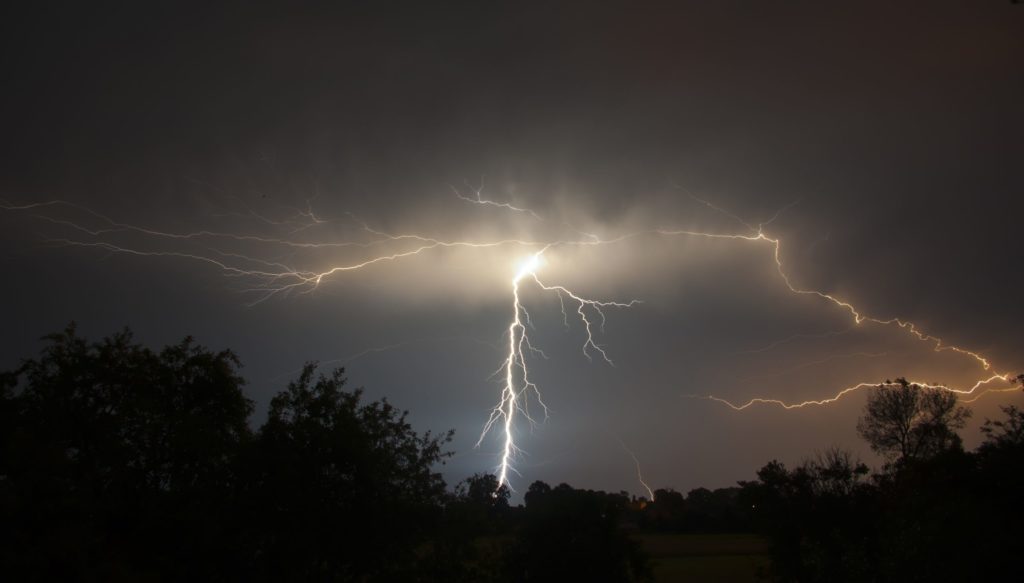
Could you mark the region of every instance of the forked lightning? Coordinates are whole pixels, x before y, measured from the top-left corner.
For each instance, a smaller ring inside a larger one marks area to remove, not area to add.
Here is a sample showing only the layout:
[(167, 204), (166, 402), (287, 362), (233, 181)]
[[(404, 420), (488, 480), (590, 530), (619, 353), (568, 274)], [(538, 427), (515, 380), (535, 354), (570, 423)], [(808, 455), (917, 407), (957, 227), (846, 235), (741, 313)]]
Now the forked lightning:
[[(354, 216), (348, 216), (363, 235), (359, 240), (310, 242), (293, 238), (296, 233), (311, 231), (328, 221), (316, 215), (309, 203), (282, 220), (274, 220), (252, 211), (236, 215), (253, 218), (264, 224), (287, 229), (286, 236), (265, 236), (216, 231), (168, 232), (120, 222), (80, 205), (60, 200), (22, 204), (0, 203), (0, 209), (25, 214), (67, 229), (73, 234), (50, 241), (57, 244), (84, 247), (140, 257), (180, 258), (204, 263), (220, 270), (226, 276), (247, 282), (244, 291), (253, 294), (252, 305), (280, 295), (314, 292), (326, 279), (383, 264), (423, 257), (435, 250), (455, 248), (469, 249), (522, 248), (523, 258), (510, 281), (511, 319), (507, 327), (507, 354), (496, 374), (505, 377), (500, 398), (483, 427), (477, 447), (494, 428), (501, 428), (502, 447), (497, 472), (499, 485), (508, 485), (519, 448), (515, 442), (521, 416), (528, 425), (538, 422), (529, 409), (533, 401), (547, 419), (548, 411), (538, 387), (530, 377), (529, 357), (545, 355), (529, 341), (530, 315), (520, 297), (524, 284), (558, 296), (567, 327), (570, 314), (582, 325), (585, 335), (581, 351), (589, 360), (596, 356), (611, 366), (613, 360), (594, 336), (603, 331), (607, 308), (630, 308), (641, 300), (613, 301), (589, 299), (561, 285), (546, 285), (538, 275), (547, 257), (562, 248), (612, 245), (645, 237), (691, 237), (742, 241), (767, 246), (779, 277), (791, 293), (819, 298), (850, 314), (854, 326), (867, 324), (895, 327), (932, 346), (936, 352), (952, 352), (968, 358), (985, 373), (967, 389), (917, 382), (921, 385), (957, 393), (970, 402), (987, 393), (1013, 390), (1011, 374), (993, 372), (992, 364), (981, 354), (949, 343), (920, 329), (915, 323), (897, 318), (880, 319), (864, 314), (851, 303), (826, 292), (796, 286), (783, 268), (780, 239), (768, 236), (763, 230), (771, 221), (753, 225), (703, 200), (696, 199), (715, 211), (722, 212), (744, 226), (746, 232), (735, 233), (653, 228), (605, 238), (571, 229), (579, 238), (542, 240), (496, 239), (478, 241), (441, 239), (412, 233), (392, 234), (372, 227)], [(714, 395), (689, 395), (717, 402), (739, 411), (761, 403), (789, 409), (827, 405), (861, 389), (878, 386), (878, 382), (860, 382), (821, 399), (791, 402), (771, 397), (757, 397), (738, 404)], [(317, 269), (297, 268), (282, 251), (293, 253), (340, 250), (361, 252), (362, 258)], [(531, 221), (543, 221), (542, 216), (529, 209), (483, 198), (480, 189), (474, 189), (472, 198), (455, 191), (458, 198), (473, 204), (501, 209)], [(112, 239), (125, 235), (137, 235), (148, 241), (174, 245), (200, 245), (200, 249), (184, 248), (156, 249), (115, 243)], [(247, 245), (253, 250), (245, 254), (217, 249), (217, 241)], [(629, 452), (637, 466), (638, 476), (650, 496), (654, 495), (640, 477), (637, 457)], [(68, 213), (78, 215), (74, 220), (67, 218)]]

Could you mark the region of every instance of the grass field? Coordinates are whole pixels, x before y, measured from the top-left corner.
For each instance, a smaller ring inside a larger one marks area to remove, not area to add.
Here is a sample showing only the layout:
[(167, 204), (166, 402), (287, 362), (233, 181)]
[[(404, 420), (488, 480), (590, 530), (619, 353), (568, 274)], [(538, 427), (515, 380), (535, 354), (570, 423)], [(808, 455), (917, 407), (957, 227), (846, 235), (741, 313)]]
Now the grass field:
[(744, 583), (757, 581), (756, 574), (759, 567), (766, 567), (768, 563), (767, 544), (765, 540), (757, 536), (745, 534), (660, 534), (647, 533), (634, 535), (650, 557), (656, 582), (703, 582)]

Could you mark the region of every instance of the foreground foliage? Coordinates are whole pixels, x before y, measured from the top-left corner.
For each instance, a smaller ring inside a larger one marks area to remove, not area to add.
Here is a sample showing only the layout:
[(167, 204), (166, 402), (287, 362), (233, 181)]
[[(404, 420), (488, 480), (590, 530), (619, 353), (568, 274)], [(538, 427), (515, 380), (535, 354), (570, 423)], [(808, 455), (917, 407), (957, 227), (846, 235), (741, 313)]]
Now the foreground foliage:
[(51, 337), (40, 356), (3, 375), (0, 408), (0, 523), (4, 569), (31, 579), (135, 579), (356, 580), (390, 578), (414, 571), (416, 553), (440, 517), (446, 486), (434, 466), (447, 455), (442, 449), (451, 435), (416, 434), (401, 412), (385, 401), (363, 404), (361, 391), (345, 391), (342, 371), (317, 377), (313, 364), (272, 401), (267, 422), (254, 433), (248, 424), (253, 405), (243, 394), (237, 359), (230, 351), (210, 352), (189, 339), (156, 353), (134, 343), (127, 331), (95, 343), (81, 339), (73, 327)]
[[(525, 505), (510, 506), (510, 492), (491, 474), (476, 474), (449, 491), (438, 470), (452, 434), (416, 433), (402, 412), (384, 400), (366, 403), (360, 390), (347, 390), (342, 370), (320, 375), (312, 363), (272, 399), (266, 421), (254, 430), (237, 358), (229, 351), (212, 352), (187, 339), (156, 352), (135, 343), (127, 331), (93, 343), (80, 337), (73, 326), (49, 337), (41, 354), (0, 375), (0, 563), (11, 580), (286, 581), (647, 581), (653, 572), (638, 540), (654, 550), (660, 574), (673, 567), (654, 541), (698, 533), (761, 533), (771, 562), (763, 575), (779, 581), (954, 581), (995, 579), (1011, 567), (1022, 538), (1015, 511), (1024, 483), (1024, 412), (1012, 406), (982, 427), (986, 440), (975, 452), (965, 452), (957, 431), (970, 413), (947, 395), (899, 380), (871, 392), (858, 430), (887, 461), (876, 475), (847, 452), (831, 448), (791, 469), (775, 460), (757, 471), (757, 478), (733, 488), (655, 491), (654, 500), (535, 482), (524, 495)], [(752, 569), (765, 560), (747, 544), (736, 557)], [(728, 566), (729, 557), (718, 552), (707, 565)]]
[(766, 575), (780, 581), (943, 581), (1000, 580), (1015, 569), (1015, 553), (1024, 541), (1016, 516), (1020, 493), (1024, 488), (1024, 417), (1017, 407), (1004, 407), (1005, 419), (985, 422), (986, 441), (974, 452), (965, 452), (955, 431), (968, 413), (952, 399), (925, 388), (903, 382), (895, 387), (883, 386), (870, 396), (859, 428), (871, 445), (886, 453), (888, 461), (883, 472), (868, 477), (868, 468), (843, 451), (832, 450), (791, 470), (775, 460), (762, 468), (756, 481), (742, 483), (742, 501), (750, 509), (755, 528), (769, 538), (772, 563)]
[(347, 390), (342, 370), (319, 376), (313, 363), (271, 401), (266, 421), (255, 431), (250, 426), (253, 404), (244, 396), (238, 360), (230, 351), (212, 352), (187, 339), (156, 353), (136, 343), (128, 330), (94, 343), (80, 337), (73, 326), (49, 337), (41, 354), (0, 375), (0, 565), (12, 580), (431, 581), (548, 581), (585, 567), (609, 582), (647, 578), (643, 557), (621, 529), (617, 513), (627, 500), (561, 486), (554, 490), (560, 504), (532, 502), (525, 509), (509, 507), (509, 492), (490, 474), (475, 475), (450, 493), (437, 469), (449, 454), (444, 449), (452, 434), (416, 433), (403, 413), (385, 400), (365, 403), (360, 390)]

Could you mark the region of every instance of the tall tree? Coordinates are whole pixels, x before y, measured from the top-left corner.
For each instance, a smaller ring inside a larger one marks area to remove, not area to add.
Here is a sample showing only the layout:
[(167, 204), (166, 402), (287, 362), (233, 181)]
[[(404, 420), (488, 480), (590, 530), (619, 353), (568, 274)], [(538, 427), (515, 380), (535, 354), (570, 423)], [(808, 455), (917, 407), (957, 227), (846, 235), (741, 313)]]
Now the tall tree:
[(212, 352), (195, 344), (190, 337), (157, 353), (136, 343), (128, 330), (94, 343), (81, 338), (73, 325), (49, 337), (40, 357), (26, 360), (0, 380), (0, 426), (0, 500), (3, 562), (8, 573), (23, 568), (42, 578), (72, 576), (79, 578), (141, 577), (153, 571), (177, 577), (188, 577), (192, 568), (214, 569), (210, 562), (220, 559), (227, 519), (222, 515), (231, 497), (235, 456), (249, 436), (247, 418), (253, 405), (243, 396), (237, 358), (230, 351)]
[(927, 459), (945, 451), (962, 449), (962, 441), (956, 431), (964, 426), (971, 413), (969, 409), (959, 405), (956, 394), (940, 389), (913, 384), (901, 377), (894, 382), (888, 381), (870, 391), (864, 411), (857, 424), (858, 433), (868, 442), (872, 450), (884, 456), (890, 466), (902, 465), (918, 460)]
[(410, 579), (415, 568), (416, 552), (440, 518), (446, 485), (434, 466), (449, 455), (442, 450), (451, 437), (451, 432), (438, 436), (415, 433), (403, 413), (384, 400), (362, 404), (362, 390), (346, 390), (342, 368), (328, 375), (317, 375), (315, 364), (307, 364), (297, 380), (272, 399), (267, 422), (260, 430), (250, 479), (253, 528), (262, 537), (253, 543), (258, 552), (256, 577), (273, 579), (359, 580)]

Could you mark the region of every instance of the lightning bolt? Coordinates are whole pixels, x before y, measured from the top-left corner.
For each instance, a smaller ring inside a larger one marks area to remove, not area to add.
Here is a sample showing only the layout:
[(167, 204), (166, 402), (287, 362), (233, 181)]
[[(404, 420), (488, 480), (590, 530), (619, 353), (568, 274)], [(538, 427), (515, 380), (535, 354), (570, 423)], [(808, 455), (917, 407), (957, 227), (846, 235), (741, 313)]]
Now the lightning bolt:
[(481, 184), (479, 188), (471, 188), (475, 197), (469, 197), (461, 194), (459, 190), (453, 186), (451, 187), (457, 197), (461, 200), (475, 204), (506, 209), (514, 212), (527, 214), (539, 221), (543, 221), (542, 217), (530, 209), (513, 206), (511, 203), (505, 203), (484, 199), (482, 193), (484, 188), (482, 179)]
[[(252, 306), (278, 296), (313, 293), (329, 278), (454, 248), (471, 249), (520, 248), (529, 252), (510, 280), (511, 316), (507, 329), (506, 357), (494, 375), (504, 377), (499, 402), (490, 412), (477, 443), (478, 448), (493, 429), (501, 427), (502, 445), (497, 473), (500, 485), (507, 485), (517, 455), (522, 452), (515, 440), (519, 415), (532, 427), (538, 421), (530, 414), (530, 404), (535, 401), (547, 420), (548, 410), (529, 372), (529, 356), (547, 356), (530, 342), (530, 315), (520, 296), (524, 285), (557, 295), (566, 327), (571, 317), (582, 325), (586, 337), (581, 348), (583, 356), (614, 366), (613, 360), (595, 337), (605, 329), (606, 309), (634, 307), (641, 300), (613, 301), (590, 299), (563, 286), (545, 284), (537, 273), (548, 255), (564, 247), (609, 246), (644, 237), (689, 238), (739, 241), (767, 247), (779, 278), (791, 294), (819, 299), (847, 313), (854, 327), (869, 325), (896, 328), (941, 352), (951, 352), (967, 358), (988, 374), (966, 389), (918, 382), (914, 384), (954, 392), (970, 403), (986, 394), (1013, 391), (1011, 374), (992, 372), (992, 363), (979, 353), (950, 343), (919, 328), (914, 322), (898, 318), (878, 318), (865, 314), (850, 302), (828, 292), (797, 286), (784, 268), (781, 240), (767, 235), (764, 230), (785, 210), (756, 225), (691, 194), (692, 199), (742, 225), (746, 232), (714, 232), (666, 228), (640, 230), (606, 238), (569, 227), (574, 237), (536, 240), (509, 238), (482, 240), (453, 240), (412, 233), (392, 234), (376, 228), (349, 213), (348, 220), (358, 226), (359, 240), (309, 240), (306, 235), (332, 221), (315, 214), (310, 201), (284, 220), (274, 220), (247, 208), (245, 213), (226, 213), (254, 219), (267, 228), (285, 231), (270, 235), (244, 234), (215, 230), (176, 232), (147, 228), (120, 222), (84, 206), (61, 199), (20, 205), (0, 200), (0, 209), (27, 215), (76, 232), (79, 238), (48, 239), (53, 244), (88, 248), (139, 257), (175, 258), (199, 262), (220, 270), (227, 277), (246, 282), (241, 292), (253, 294)], [(720, 403), (740, 412), (755, 405), (775, 405), (787, 410), (833, 404), (848, 395), (880, 383), (861, 382), (841, 389), (829, 397), (792, 403), (775, 397), (756, 397), (739, 404), (714, 395), (686, 395)], [(483, 198), (481, 186), (471, 198), (455, 191), (458, 199), (544, 220), (532, 210)], [(346, 262), (307, 260), (315, 265), (300, 267), (294, 263), (297, 254), (320, 254), (324, 252), (363, 254)], [(156, 244), (173, 245), (170, 249), (118, 244), (115, 238), (134, 235)], [(797, 339), (843, 334), (846, 330), (818, 335), (798, 335), (749, 352), (763, 352)], [(256, 256), (218, 248), (224, 244), (246, 244), (264, 254)], [(66, 218), (66, 213), (77, 213), (79, 219)]]
[(641, 470), (641, 468), (639, 460), (633, 451), (619, 438), (619, 442), (621, 446), (632, 459), (634, 463), (638, 481), (646, 491), (649, 497), (648, 499), (653, 502), (655, 498), (653, 490), (649, 486), (644, 480)]
[[(737, 404), (725, 399), (711, 395), (687, 395), (687, 397), (707, 399), (721, 403), (737, 411), (741, 411), (757, 404), (767, 404), (776, 405), (788, 410), (801, 408), (809, 406), (819, 406), (834, 403), (850, 393), (864, 389), (878, 387), (895, 387), (895, 383), (862, 382), (842, 389), (830, 397), (816, 400), (808, 400), (800, 402), (788, 402), (774, 398), (753, 398), (741, 404)], [(1020, 390), (1012, 386), (1006, 387), (988, 388), (974, 396), (975, 391), (997, 381), (1012, 383), (1011, 376), (1007, 374), (996, 374), (978, 381), (971, 387), (967, 389), (959, 389), (945, 385), (910, 380), (909, 383), (925, 388), (941, 390), (963, 395), (974, 395), (969, 399), (964, 399), (964, 402), (973, 402), (985, 394), (1006, 392)]]
[(588, 309), (600, 317), (600, 328), (602, 332), (606, 318), (603, 308), (615, 307), (626, 308), (636, 305), (639, 300), (624, 302), (594, 300), (582, 297), (563, 286), (542, 284), (536, 273), (543, 263), (543, 256), (550, 246), (545, 246), (522, 262), (511, 283), (513, 302), (512, 308), (513, 316), (507, 331), (509, 342), (507, 355), (499, 371), (503, 370), (505, 379), (499, 403), (493, 408), (477, 442), (478, 447), (496, 424), (500, 422), (503, 426), (503, 447), (497, 474), (499, 485), (507, 485), (509, 472), (518, 473), (511, 464), (521, 449), (515, 444), (515, 416), (521, 413), (533, 427), (536, 423), (529, 410), (530, 397), (534, 397), (543, 410), (545, 421), (548, 417), (548, 407), (544, 404), (538, 386), (530, 380), (526, 355), (527, 351), (544, 356), (543, 352), (532, 346), (527, 331), (529, 313), (523, 305), (520, 296), (520, 287), (524, 279), (531, 279), (541, 290), (556, 292), (562, 304), (562, 313), (567, 322), (568, 315), (565, 309), (565, 297), (577, 305), (576, 313), (584, 326), (586, 337), (581, 350), (588, 359), (592, 359), (591, 350), (597, 353), (607, 364), (614, 365), (605, 351), (594, 339), (594, 323), (587, 314)]

